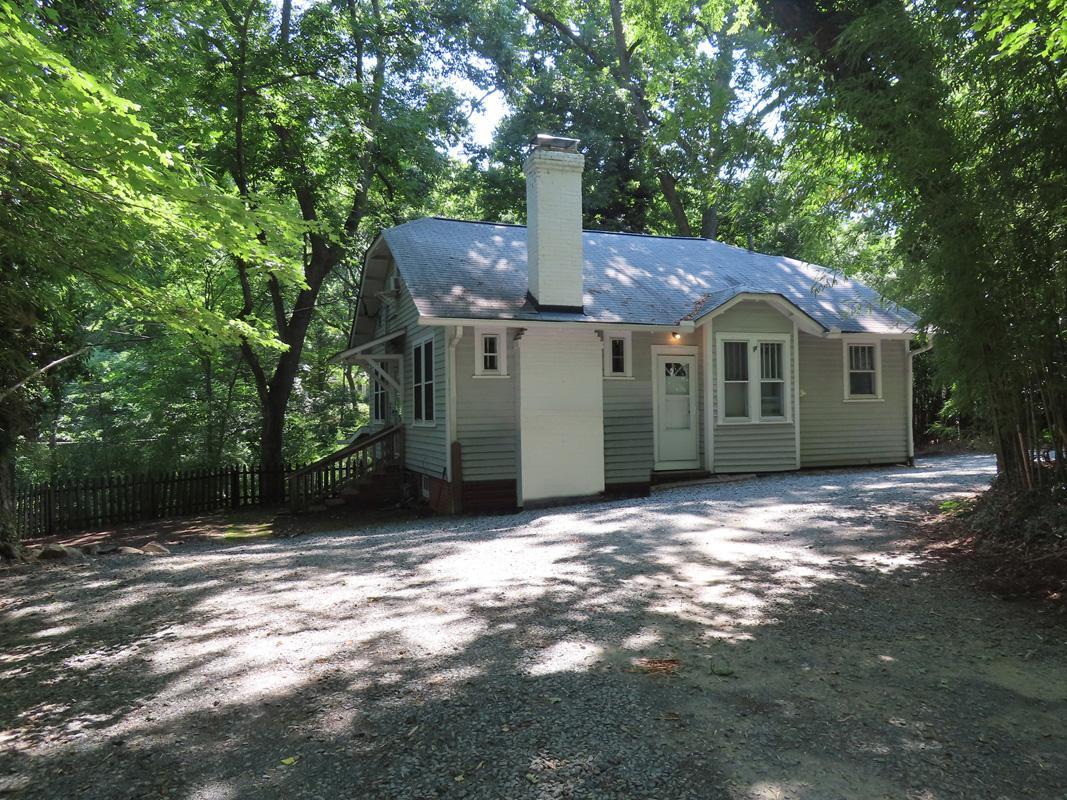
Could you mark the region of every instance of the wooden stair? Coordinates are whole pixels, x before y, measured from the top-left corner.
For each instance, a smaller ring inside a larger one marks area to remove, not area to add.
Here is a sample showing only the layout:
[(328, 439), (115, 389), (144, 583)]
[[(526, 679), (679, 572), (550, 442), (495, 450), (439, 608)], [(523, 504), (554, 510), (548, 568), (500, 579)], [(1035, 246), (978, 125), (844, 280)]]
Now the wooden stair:
[(363, 506), (386, 505), (404, 500), (405, 482), (403, 466), (403, 426), (397, 425), (372, 434), (361, 436), (345, 447), (293, 473), (288, 479), (288, 494), (292, 511), (318, 510), (355, 503)]

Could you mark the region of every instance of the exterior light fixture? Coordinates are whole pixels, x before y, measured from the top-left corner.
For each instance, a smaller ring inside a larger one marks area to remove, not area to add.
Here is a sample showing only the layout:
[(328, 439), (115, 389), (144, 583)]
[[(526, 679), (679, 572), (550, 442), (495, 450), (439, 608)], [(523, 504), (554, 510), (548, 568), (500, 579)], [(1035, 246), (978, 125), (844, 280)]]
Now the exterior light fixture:
[(680, 340), (681, 336), (680, 332), (675, 331), (671, 333), (672, 339), (676, 341)]

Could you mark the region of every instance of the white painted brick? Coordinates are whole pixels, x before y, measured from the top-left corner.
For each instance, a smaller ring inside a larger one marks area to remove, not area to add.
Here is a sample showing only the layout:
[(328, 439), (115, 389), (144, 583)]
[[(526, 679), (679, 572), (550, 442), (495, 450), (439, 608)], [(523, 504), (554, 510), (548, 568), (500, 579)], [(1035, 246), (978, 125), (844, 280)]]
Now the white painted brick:
[(524, 168), (527, 178), (527, 236), (529, 291), (540, 305), (581, 307), (583, 303), (582, 184), (581, 177), (585, 159), (581, 154), (535, 149), (527, 158)]
[(519, 480), (520, 502), (539, 499), (584, 496), (600, 493), (604, 488), (604, 456), (602, 343), (595, 331), (526, 329), (518, 344)]

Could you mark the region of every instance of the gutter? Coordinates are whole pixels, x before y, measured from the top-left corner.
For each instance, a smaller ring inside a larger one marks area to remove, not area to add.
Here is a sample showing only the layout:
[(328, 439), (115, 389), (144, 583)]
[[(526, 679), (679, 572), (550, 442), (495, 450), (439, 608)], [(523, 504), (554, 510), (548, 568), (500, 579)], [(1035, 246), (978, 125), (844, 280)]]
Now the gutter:
[(421, 326), (481, 326), (501, 328), (528, 328), (545, 327), (581, 329), (606, 329), (660, 331), (678, 331), (688, 333), (695, 331), (695, 322), (683, 320), (676, 324), (648, 324), (615, 322), (594, 320), (582, 321), (562, 321), (489, 318), (485, 319), (475, 318), (459, 318), (424, 316), (420, 315), (417, 324)]
[(908, 411), (907, 418), (908, 422), (907, 441), (907, 458), (909, 466), (914, 466), (914, 393), (913, 366), (915, 357), (929, 351), (933, 348), (933, 334), (929, 333), (929, 342), (922, 347), (913, 350), (909, 347), (907, 353), (906, 370), (907, 404)]

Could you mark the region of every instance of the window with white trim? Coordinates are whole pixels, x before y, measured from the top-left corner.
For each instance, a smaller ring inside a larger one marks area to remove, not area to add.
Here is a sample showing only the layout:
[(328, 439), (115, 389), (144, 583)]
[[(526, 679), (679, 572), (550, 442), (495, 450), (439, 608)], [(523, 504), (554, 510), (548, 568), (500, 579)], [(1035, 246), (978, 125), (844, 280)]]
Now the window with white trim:
[(786, 334), (725, 334), (718, 335), (717, 362), (718, 408), (717, 416), (719, 424), (790, 422), (792, 417), (791, 402), (790, 347), (791, 337)]
[(429, 338), (415, 345), (413, 349), (412, 363), (413, 371), (412, 379), (413, 393), (413, 415), (415, 423), (432, 424), (435, 418), (434, 389), (435, 385), (434, 376), (434, 344), (433, 339)]
[(620, 333), (605, 333), (603, 350), (604, 356), (604, 377), (627, 378), (632, 377), (631, 333), (627, 331)]
[(761, 342), (759, 346), (760, 362), (760, 415), (762, 419), (785, 418), (785, 391), (784, 346), (782, 342)]
[(881, 380), (881, 349), (879, 341), (851, 342), (846, 340), (844, 353), (845, 393), (845, 400), (878, 400), (882, 397)]
[(507, 340), (503, 330), (476, 330), (475, 363), (474, 376), (493, 377), (507, 377)]
[(727, 419), (749, 419), (748, 402), (749, 397), (748, 344), (747, 340), (742, 341), (725, 341), (723, 346), (722, 372), (724, 385), (722, 394), (724, 411), (723, 416)]
[(371, 384), (371, 401), (372, 421), (377, 422), (381, 422), (385, 420), (386, 416), (386, 387), (377, 377), (373, 377)]

